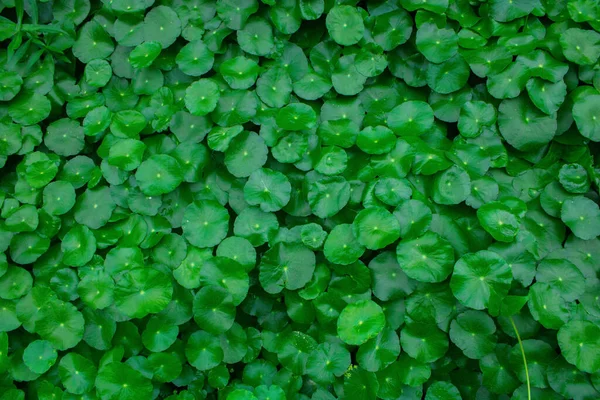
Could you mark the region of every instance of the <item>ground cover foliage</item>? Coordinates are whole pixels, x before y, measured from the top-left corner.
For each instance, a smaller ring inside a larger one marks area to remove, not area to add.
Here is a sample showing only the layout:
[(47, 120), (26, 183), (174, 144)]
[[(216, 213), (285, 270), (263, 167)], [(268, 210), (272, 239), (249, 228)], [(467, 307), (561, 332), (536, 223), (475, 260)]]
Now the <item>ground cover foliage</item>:
[(0, 22), (0, 274), (0, 399), (223, 400), (580, 399), (600, 399), (600, 219), (597, 160), (600, 137), (600, 6), (594, 0), (398, 0), (382, 1), (280, 0), (53, 0), (0, 0)]

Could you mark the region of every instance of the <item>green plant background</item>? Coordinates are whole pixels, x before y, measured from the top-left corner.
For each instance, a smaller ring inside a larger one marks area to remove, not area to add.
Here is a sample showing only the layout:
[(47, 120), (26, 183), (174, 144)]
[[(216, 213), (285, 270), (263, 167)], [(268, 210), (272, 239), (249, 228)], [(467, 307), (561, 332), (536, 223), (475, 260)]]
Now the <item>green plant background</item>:
[(0, 0), (0, 299), (0, 400), (44, 399), (173, 400), (312, 400), (600, 399), (600, 229), (598, 147), (600, 136), (600, 4), (594, 0), (395, 0), (386, 1), (276, 0)]

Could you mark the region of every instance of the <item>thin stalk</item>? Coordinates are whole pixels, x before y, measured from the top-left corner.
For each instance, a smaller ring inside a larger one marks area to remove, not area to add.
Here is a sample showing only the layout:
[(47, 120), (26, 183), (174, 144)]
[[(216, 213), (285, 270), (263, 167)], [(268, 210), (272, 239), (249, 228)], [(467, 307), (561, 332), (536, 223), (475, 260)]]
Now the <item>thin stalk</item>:
[(531, 400), (531, 394), (530, 379), (529, 375), (527, 362), (525, 353), (523, 345), (517, 328), (512, 316), (509, 316), (513, 328), (517, 337), (521, 352), (523, 360), (525, 370), (527, 387), (528, 400)]

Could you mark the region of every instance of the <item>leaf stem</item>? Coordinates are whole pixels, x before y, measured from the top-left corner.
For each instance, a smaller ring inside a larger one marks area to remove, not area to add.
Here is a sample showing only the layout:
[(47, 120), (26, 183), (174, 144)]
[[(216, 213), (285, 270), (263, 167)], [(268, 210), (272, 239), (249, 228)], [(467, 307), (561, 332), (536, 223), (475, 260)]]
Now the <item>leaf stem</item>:
[(513, 328), (517, 337), (521, 352), (523, 360), (525, 370), (527, 387), (528, 400), (531, 400), (531, 394), (530, 379), (529, 375), (527, 362), (525, 353), (522, 341), (519, 333), (515, 323), (512, 317), (513, 316), (509, 316)]

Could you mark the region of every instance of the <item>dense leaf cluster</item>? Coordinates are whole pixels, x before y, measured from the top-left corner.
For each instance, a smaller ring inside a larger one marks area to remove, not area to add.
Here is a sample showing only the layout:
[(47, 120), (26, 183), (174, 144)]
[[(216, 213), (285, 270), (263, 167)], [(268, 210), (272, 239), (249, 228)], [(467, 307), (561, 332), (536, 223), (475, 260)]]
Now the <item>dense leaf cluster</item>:
[(600, 4), (592, 0), (221, 0), (0, 0), (0, 369), (0, 400), (141, 400), (161, 398), (172, 400), (316, 400), (599, 399), (600, 395), (600, 232), (598, 145), (600, 138)]

